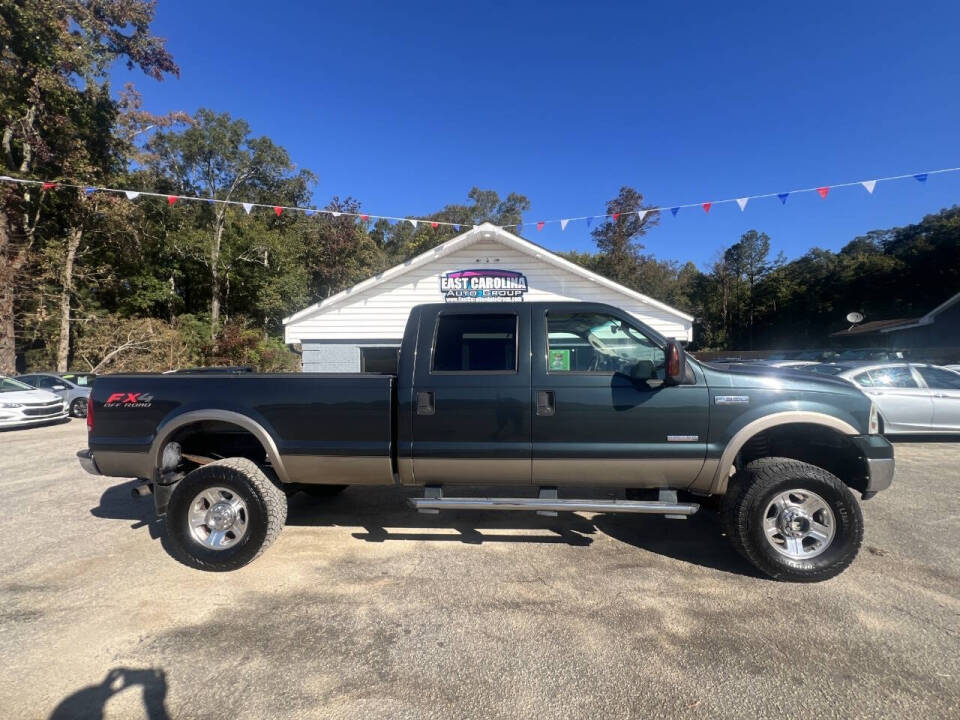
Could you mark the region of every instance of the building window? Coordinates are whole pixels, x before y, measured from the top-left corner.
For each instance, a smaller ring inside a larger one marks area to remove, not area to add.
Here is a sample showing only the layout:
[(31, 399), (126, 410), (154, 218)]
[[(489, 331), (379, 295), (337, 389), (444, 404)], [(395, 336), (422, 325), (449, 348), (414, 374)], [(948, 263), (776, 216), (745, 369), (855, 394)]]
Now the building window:
[(398, 353), (399, 349), (396, 347), (360, 347), (361, 363), (361, 372), (368, 373), (396, 374), (398, 366)]
[(464, 315), (441, 315), (438, 320), (433, 360), (433, 370), (439, 372), (515, 372), (517, 367), (517, 343), (516, 338), (517, 316), (512, 314), (468, 314)]

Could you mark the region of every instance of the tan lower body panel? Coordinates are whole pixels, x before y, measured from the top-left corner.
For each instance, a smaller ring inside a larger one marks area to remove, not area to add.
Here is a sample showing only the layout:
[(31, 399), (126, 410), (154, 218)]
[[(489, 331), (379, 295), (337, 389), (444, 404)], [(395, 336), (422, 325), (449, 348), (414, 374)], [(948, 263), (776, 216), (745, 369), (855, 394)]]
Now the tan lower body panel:
[(493, 485), (522, 485), (531, 483), (531, 460), (527, 458), (515, 458), (509, 459), (486, 457), (482, 458), (413, 458), (413, 472), (417, 485), (452, 484)]
[(568, 458), (564, 459), (533, 459), (534, 484), (541, 486), (549, 485), (568, 486), (606, 486), (640, 488), (651, 487), (687, 488), (700, 471), (704, 463), (703, 458), (687, 459), (595, 459)]
[(281, 457), (290, 481), (305, 484), (393, 485), (394, 481), (390, 457), (291, 455)]

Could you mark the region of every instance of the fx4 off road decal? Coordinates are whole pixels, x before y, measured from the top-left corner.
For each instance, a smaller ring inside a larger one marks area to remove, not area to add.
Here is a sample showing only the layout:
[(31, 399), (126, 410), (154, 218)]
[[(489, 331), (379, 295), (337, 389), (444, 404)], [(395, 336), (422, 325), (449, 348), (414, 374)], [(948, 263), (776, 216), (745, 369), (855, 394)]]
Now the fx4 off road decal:
[(123, 392), (118, 392), (110, 395), (104, 403), (104, 408), (115, 408), (119, 407), (128, 408), (146, 408), (152, 405), (153, 396), (149, 393)]
[(470, 269), (449, 272), (441, 276), (441, 291), (446, 302), (513, 300), (521, 300), (528, 289), (527, 278), (521, 273), (507, 270), (485, 269)]

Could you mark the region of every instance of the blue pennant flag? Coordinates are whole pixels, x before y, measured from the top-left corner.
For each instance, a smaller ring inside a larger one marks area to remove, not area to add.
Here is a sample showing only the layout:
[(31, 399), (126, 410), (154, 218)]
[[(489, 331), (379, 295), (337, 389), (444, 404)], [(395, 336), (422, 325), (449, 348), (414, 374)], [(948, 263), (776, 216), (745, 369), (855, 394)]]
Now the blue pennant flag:
[(453, 228), (454, 226), (455, 231), (459, 232), (461, 228), (460, 224), (454, 224)]
[(308, 209), (304, 211), (307, 217), (311, 217), (316, 214), (317, 210)]
[(588, 228), (590, 227), (594, 218), (593, 216), (586, 218), (586, 224)]
[(788, 197), (791, 194), (789, 192), (785, 193), (780, 193), (776, 195), (780, 199), (781, 203), (785, 205)]
[(84, 188), (84, 194), (86, 195), (90, 195), (94, 193), (98, 189), (95, 187), (89, 186)]
[(209, 197), (206, 201), (207, 203), (212, 205), (215, 202), (214, 199), (210, 198)]
[(927, 181), (928, 175), (927, 173), (919, 173), (921, 174), (916, 174), (913, 176), (917, 181), (922, 183)]
[(676, 216), (679, 210), (679, 207), (674, 207), (670, 209), (670, 211), (674, 217)]

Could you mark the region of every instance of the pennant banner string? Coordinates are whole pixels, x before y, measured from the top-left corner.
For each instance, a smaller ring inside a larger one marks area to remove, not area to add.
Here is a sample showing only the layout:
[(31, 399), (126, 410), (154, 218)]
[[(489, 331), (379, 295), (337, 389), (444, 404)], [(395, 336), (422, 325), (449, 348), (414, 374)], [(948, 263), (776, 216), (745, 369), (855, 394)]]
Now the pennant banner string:
[[(5, 176), (0, 176), (0, 181), (28, 185), (39, 185), (45, 193), (63, 188), (79, 189), (86, 196), (99, 192), (122, 194), (132, 201), (140, 197), (164, 198), (170, 206), (181, 201), (188, 201), (237, 206), (248, 214), (255, 208), (272, 209), (278, 217), (285, 211), (301, 212), (309, 216), (319, 213), (335, 217), (345, 216), (354, 218), (384, 220), (401, 223), (408, 222), (416, 229), (419, 222), (429, 222), (432, 227), (445, 226), (460, 230), (460, 223), (402, 217), (317, 209), (177, 195), (153, 192), (75, 184), (56, 181), (46, 181)], [(742, 212), (751, 200), (778, 197), (784, 205), (790, 195), (816, 192), (825, 200), (831, 190), (860, 185), (872, 196), (877, 183), (911, 178), (920, 183), (926, 183), (930, 176), (960, 171), (960, 166), (878, 178), (798, 189), (785, 192), (773, 192), (725, 199), (643, 209), (635, 212), (641, 221), (650, 213), (670, 211), (675, 217), (682, 208), (701, 207), (707, 214), (714, 205), (736, 203)], [(559, 224), (563, 231), (571, 221), (585, 221), (589, 228), (595, 220), (617, 219), (626, 214), (619, 212), (602, 215), (594, 215), (535, 221), (539, 232), (547, 224)], [(523, 222), (500, 227), (522, 229)]]

